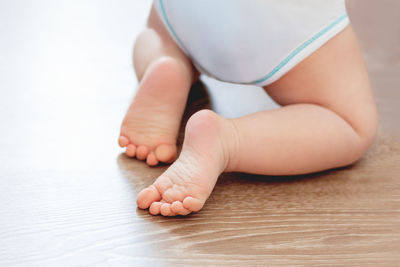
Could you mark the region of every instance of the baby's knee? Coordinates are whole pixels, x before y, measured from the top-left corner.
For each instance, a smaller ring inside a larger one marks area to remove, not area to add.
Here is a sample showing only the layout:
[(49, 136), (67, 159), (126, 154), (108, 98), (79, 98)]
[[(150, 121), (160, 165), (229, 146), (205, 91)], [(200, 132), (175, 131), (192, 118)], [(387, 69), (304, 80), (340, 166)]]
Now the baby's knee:
[(151, 28), (144, 28), (140, 34), (136, 37), (135, 44), (135, 52), (139, 52), (137, 53), (143, 52), (143, 50), (147, 50), (150, 48), (154, 49), (159, 48), (161, 48), (162, 44), (162, 40), (158, 33), (153, 29)]
[(375, 104), (370, 106), (372, 107), (369, 107), (370, 111), (368, 111), (368, 112), (365, 119), (361, 122), (362, 124), (360, 135), (360, 136), (363, 141), (363, 145), (367, 148), (373, 143), (376, 137), (378, 129), (378, 115)]
[(136, 39), (134, 47), (133, 56), (133, 60), (135, 71), (137, 75), (139, 80), (141, 80), (146, 70), (151, 63), (152, 62), (159, 57), (162, 56), (162, 49), (161, 40), (157, 33), (153, 29), (147, 28), (140, 33)]
[(360, 159), (374, 142), (378, 131), (378, 116), (375, 104), (371, 104), (371, 106), (367, 106), (362, 114), (356, 117), (353, 121), (353, 128), (356, 132), (359, 138), (358, 146), (356, 146), (355, 157), (354, 162)]

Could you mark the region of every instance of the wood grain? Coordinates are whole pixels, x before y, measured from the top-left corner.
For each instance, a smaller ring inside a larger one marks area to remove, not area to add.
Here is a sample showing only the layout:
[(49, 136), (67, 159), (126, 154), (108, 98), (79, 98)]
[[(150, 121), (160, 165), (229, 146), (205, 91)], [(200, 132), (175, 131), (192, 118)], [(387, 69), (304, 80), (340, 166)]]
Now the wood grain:
[[(33, 5), (28, 1), (0, 1), (0, 93), (0, 266), (169, 266), (192, 265), (263, 266), (398, 266), (400, 261), (400, 91), (400, 22), (397, 15), (400, 5), (397, 0), (353, 0), (348, 3), (350, 14), (365, 53), (380, 112), (381, 128), (376, 143), (360, 162), (347, 168), (297, 177), (271, 177), (232, 173), (222, 175), (211, 197), (202, 211), (184, 218), (154, 217), (136, 207), (135, 200), (138, 192), (157, 178), (168, 166), (149, 168), (144, 163), (124, 157), (116, 143), (120, 123), (136, 87), (131, 60), (133, 40), (144, 24), (150, 1), (73, 1), (63, 2), (39, 0)], [(203, 78), (207, 92), (200, 83), (193, 87), (183, 123), (196, 110), (211, 107), (228, 118), (276, 106), (259, 88), (227, 85)]]

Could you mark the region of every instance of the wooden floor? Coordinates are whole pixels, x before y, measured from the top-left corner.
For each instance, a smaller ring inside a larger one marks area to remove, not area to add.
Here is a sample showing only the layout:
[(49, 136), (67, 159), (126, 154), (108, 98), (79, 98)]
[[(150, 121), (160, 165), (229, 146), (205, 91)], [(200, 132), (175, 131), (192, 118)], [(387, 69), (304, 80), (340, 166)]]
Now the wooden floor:
[[(117, 145), (119, 125), (137, 84), (131, 62), (133, 41), (143, 25), (150, 5), (149, 0), (34, 1), (0, 1), (0, 255), (0, 266), (145, 266), (209, 265), (272, 266), (285, 265), (400, 266), (400, 21), (398, 15), (400, 2), (396, 0), (353, 0), (348, 3), (349, 11), (364, 50), (380, 111), (381, 129), (375, 145), (359, 163), (348, 168), (299, 177), (270, 177), (241, 174), (226, 174), (221, 177), (210, 199), (202, 211), (185, 218), (154, 217), (136, 207), (135, 201), (138, 191), (153, 182), (167, 167), (148, 168), (144, 163), (125, 157)], [(212, 107), (224, 116), (232, 117), (275, 106), (259, 88), (245, 88), (220, 84), (205, 78), (208, 94), (200, 83), (194, 87), (186, 116), (200, 108)]]

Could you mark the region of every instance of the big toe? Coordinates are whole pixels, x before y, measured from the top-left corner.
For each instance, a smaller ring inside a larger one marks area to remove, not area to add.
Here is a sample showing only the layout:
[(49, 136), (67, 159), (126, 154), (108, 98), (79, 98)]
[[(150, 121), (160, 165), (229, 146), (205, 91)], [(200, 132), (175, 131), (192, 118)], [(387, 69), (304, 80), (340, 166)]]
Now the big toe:
[(155, 154), (158, 160), (165, 163), (170, 163), (176, 159), (177, 155), (177, 150), (176, 145), (175, 145), (161, 144), (163, 145), (158, 146), (155, 151)]
[(142, 190), (139, 194), (137, 198), (137, 206), (141, 209), (146, 209), (150, 207), (150, 206), (153, 202), (161, 200), (161, 196), (159, 192), (155, 186), (153, 185), (150, 186)]

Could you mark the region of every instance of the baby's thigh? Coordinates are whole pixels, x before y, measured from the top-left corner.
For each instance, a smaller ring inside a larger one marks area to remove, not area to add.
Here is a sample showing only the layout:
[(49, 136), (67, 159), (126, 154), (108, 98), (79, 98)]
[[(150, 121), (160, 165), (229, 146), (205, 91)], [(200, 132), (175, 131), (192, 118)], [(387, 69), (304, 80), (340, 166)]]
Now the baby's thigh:
[(348, 27), (332, 39), (293, 69), (278, 81), (264, 88), (272, 98), (281, 105), (286, 105), (304, 103), (314, 104), (322, 106), (329, 109), (337, 114), (347, 121), (356, 131), (365, 133), (374, 132), (377, 124), (377, 112), (368, 74), (358, 42), (352, 27)]

